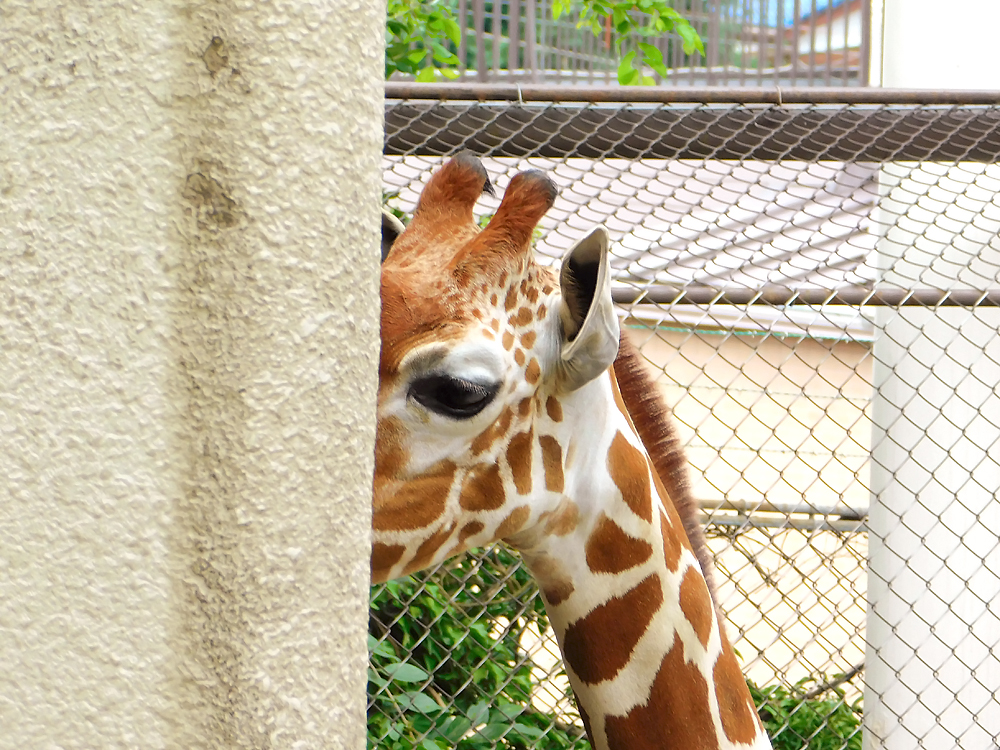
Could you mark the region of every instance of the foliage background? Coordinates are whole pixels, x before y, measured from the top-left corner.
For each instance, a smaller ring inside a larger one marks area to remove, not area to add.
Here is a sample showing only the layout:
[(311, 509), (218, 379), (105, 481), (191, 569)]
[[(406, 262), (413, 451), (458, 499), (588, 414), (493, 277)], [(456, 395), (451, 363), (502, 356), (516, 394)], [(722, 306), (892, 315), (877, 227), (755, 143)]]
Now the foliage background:
[[(447, 562), (435, 570), (373, 587), (369, 637), (370, 653), (368, 725), (368, 748), (441, 750), (455, 747), (466, 750), (545, 748), (549, 750), (586, 750), (590, 747), (582, 727), (536, 709), (530, 699), (539, 684), (532, 676), (533, 663), (521, 647), (521, 637), (532, 623), (543, 633), (548, 627), (543, 605), (530, 575), (512, 552), (500, 545)], [(844, 691), (835, 687), (811, 699), (803, 698), (816, 681), (801, 681), (793, 687), (749, 685), (775, 750), (861, 750), (861, 701), (848, 705)]]
[[(650, 69), (665, 77), (669, 74), (661, 51), (648, 41), (673, 32), (680, 38), (685, 54), (706, 53), (700, 35), (670, 0), (553, 0), (553, 19), (574, 15), (579, 29), (588, 29), (596, 38), (613, 29), (613, 42), (619, 59), (618, 78), (621, 85), (652, 85), (655, 80), (645, 72)], [(387, 79), (396, 73), (411, 75), (418, 83), (457, 78), (460, 62), (457, 56), (463, 33), (467, 32), (457, 20), (457, 1), (425, 2), (418, 0), (388, 0), (386, 30), (385, 74)], [(622, 44), (630, 40), (635, 42), (635, 49), (624, 51)], [(463, 63), (471, 69), (476, 64), (471, 56)]]

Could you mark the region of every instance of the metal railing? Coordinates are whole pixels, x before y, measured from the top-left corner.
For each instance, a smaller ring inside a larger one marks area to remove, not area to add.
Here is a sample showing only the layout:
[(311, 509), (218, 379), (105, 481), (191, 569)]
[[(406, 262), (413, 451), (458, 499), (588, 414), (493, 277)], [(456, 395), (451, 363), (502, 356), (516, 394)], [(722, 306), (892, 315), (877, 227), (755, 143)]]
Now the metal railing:
[[(867, 86), (871, 38), (870, 0), (688, 0), (675, 6), (702, 35), (706, 55), (684, 53), (680, 39), (673, 34), (643, 40), (659, 48), (670, 74), (666, 80), (656, 75), (657, 84), (692, 87), (711, 86)], [(460, 25), (465, 31), (457, 51), (464, 77), (481, 82), (557, 83), (566, 85), (605, 84), (615, 83), (618, 60), (615, 34), (609, 21), (604, 34), (596, 36), (588, 29), (578, 29), (575, 14), (553, 20), (552, 0), (458, 0), (454, 8)], [(633, 39), (624, 43), (625, 52), (635, 47)]]
[[(995, 696), (1000, 688), (1000, 553), (995, 529), (1000, 528), (1000, 201), (1000, 92), (926, 94), (873, 90), (786, 91), (709, 90), (693, 105), (678, 91), (637, 89), (641, 102), (622, 102), (633, 90), (580, 89), (539, 100), (542, 89), (462, 86), (445, 89), (465, 99), (438, 100), (444, 88), (392, 85), (387, 88), (384, 184), (390, 205), (408, 213), (431, 171), (448, 155), (468, 147), (480, 154), (499, 188), (524, 167), (545, 169), (561, 188), (556, 204), (543, 221), (535, 256), (551, 264), (594, 222), (608, 227), (613, 239), (614, 294), (625, 329), (642, 351), (681, 429), (717, 565), (720, 600), (772, 736), (784, 746), (861, 748), (862, 715), (871, 737), (899, 747), (996, 747), (1000, 732)], [(434, 573), (373, 589), (370, 744), (381, 747), (587, 747), (531, 577), (501, 546), (444, 565)], [(482, 212), (495, 211), (496, 202), (484, 197)], [(421, 691), (434, 702), (415, 705)]]

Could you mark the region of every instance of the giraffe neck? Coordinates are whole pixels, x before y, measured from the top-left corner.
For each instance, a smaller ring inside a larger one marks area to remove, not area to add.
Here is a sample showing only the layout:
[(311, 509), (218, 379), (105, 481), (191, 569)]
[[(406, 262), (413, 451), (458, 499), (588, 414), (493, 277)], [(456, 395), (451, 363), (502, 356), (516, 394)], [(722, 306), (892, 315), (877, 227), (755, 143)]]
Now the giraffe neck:
[[(713, 604), (704, 575), (676, 509), (654, 470), (617, 390), (613, 372), (571, 395), (587, 408), (565, 407), (567, 438), (564, 499), (542, 525), (543, 533), (525, 534), (510, 540), (520, 551), (538, 581), (591, 742), (596, 750), (651, 748), (684, 748), (692, 750), (737, 747), (769, 748), (735, 656)], [(595, 425), (601, 425), (601, 439), (594, 439)]]

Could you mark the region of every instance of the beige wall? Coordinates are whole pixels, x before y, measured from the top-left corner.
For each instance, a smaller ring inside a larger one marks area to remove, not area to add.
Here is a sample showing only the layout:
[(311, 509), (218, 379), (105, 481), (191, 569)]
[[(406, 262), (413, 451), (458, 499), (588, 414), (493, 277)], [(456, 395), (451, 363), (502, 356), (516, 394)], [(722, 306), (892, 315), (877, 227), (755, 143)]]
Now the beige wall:
[[(864, 514), (870, 499), (869, 461), (871, 433), (872, 360), (870, 346), (852, 341), (743, 333), (657, 329), (633, 321), (628, 333), (646, 358), (676, 418), (688, 458), (695, 497), (710, 506), (727, 502), (765, 509), (768, 505), (820, 510), (811, 520), (823, 520), (823, 510), (850, 507)], [(774, 684), (777, 675), (790, 682), (809, 677), (837, 675), (864, 661), (866, 535), (837, 535), (793, 529), (785, 516), (755, 513), (756, 522), (774, 521), (778, 527), (745, 530), (733, 537), (715, 536), (708, 541), (716, 556), (718, 595), (748, 676), (759, 684)]]
[(0, 18), (0, 482), (0, 748), (175, 747), (363, 747), (368, 583), (368, 540), (377, 334), (377, 260), (383, 5), (324, 1), (219, 4), (158, 0), (140, 3), (10, 0)]

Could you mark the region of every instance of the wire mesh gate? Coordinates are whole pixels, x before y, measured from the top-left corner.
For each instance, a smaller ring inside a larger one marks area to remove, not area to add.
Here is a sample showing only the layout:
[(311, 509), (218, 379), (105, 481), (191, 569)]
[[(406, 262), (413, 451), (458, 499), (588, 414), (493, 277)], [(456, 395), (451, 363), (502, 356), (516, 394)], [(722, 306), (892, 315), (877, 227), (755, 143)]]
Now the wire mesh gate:
[[(409, 214), (429, 173), (447, 156), (466, 147), (478, 152), (499, 189), (522, 168), (544, 169), (561, 188), (556, 204), (543, 221), (535, 255), (553, 264), (594, 223), (612, 233), (616, 299), (625, 328), (648, 361), (682, 430), (718, 571), (720, 601), (776, 748), (862, 748), (862, 725), (871, 747), (996, 748), (1000, 734), (1000, 552), (1000, 394), (1000, 239), (1000, 108), (985, 105), (823, 104), (746, 104), (599, 103), (593, 102), (428, 101), (387, 98), (384, 183), (388, 205)], [(447, 563), (429, 574), (373, 588), (368, 744), (374, 747), (587, 747), (539, 598), (516, 558), (500, 546)], [(490, 215), (498, 203), (484, 196), (480, 210)]]

